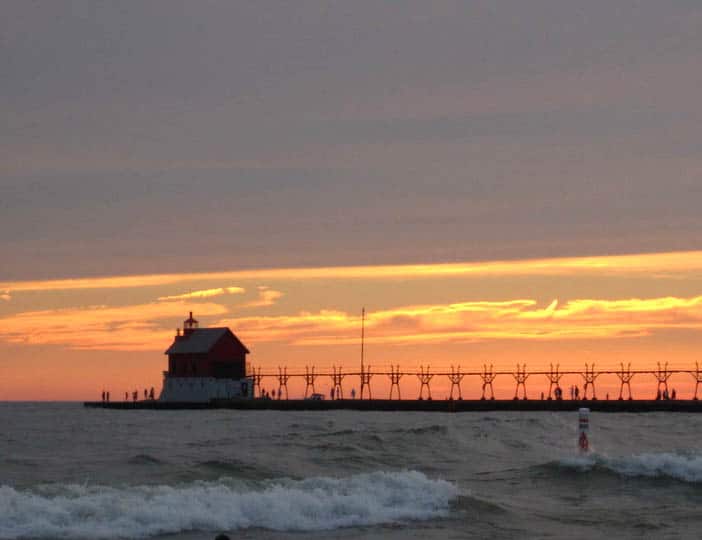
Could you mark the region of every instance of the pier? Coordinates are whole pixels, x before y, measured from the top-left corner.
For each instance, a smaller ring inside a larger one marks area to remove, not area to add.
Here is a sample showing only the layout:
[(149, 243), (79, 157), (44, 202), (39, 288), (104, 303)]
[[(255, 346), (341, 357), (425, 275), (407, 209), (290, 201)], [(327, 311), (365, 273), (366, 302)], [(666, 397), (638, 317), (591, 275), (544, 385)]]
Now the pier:
[(530, 397), (527, 383), (545, 388), (540, 400), (567, 400), (560, 382), (565, 376), (578, 381), (583, 393), (582, 400), (598, 401), (596, 383), (600, 377), (607, 376), (618, 383), (619, 392), (613, 400), (635, 400), (631, 382), (635, 376), (640, 383), (647, 381), (656, 385), (657, 400), (675, 400), (677, 396), (669, 389), (669, 380), (674, 376), (684, 376), (694, 387), (694, 392), (686, 398), (697, 402), (702, 373), (699, 363), (693, 368), (669, 368), (667, 363), (656, 363), (656, 368), (635, 370), (621, 362), (618, 368), (595, 369), (597, 365), (586, 363), (582, 370), (561, 370), (559, 365), (550, 364), (549, 369), (528, 370), (526, 364), (517, 364), (514, 371), (495, 370), (493, 366), (483, 365), (481, 370), (462, 370), (460, 366), (452, 366), (448, 369), (433, 371), (429, 365), (422, 365), (417, 370), (401, 369), (399, 365), (390, 365), (389, 368), (373, 370), (371, 366), (362, 366), (360, 370), (343, 371), (341, 367), (334, 366), (330, 372), (319, 371), (313, 366), (306, 366), (304, 371), (288, 371), (287, 367), (278, 367), (277, 372), (262, 372), (261, 368), (249, 368), (247, 372), (253, 383), (254, 397), (264, 397), (261, 392), (264, 381), (268, 381), (267, 387), (271, 389), (270, 396), (273, 400), (288, 399), (288, 384), (290, 380), (301, 379), (305, 384), (304, 399), (315, 393), (315, 384), (322, 380), (328, 381), (333, 389), (332, 399), (341, 400), (347, 387), (352, 386), (355, 395), (354, 380), (360, 389), (359, 400), (384, 401), (372, 397), (372, 381), (383, 380), (390, 385), (387, 401), (401, 400), (401, 380), (414, 380), (419, 382), (419, 390), (416, 401), (432, 400), (432, 383), (442, 379), (451, 387), (445, 398), (463, 400), (464, 388), (481, 388), (481, 400), (496, 400), (494, 384), (498, 378), (511, 380), (514, 385), (513, 401), (526, 401), (539, 398)]
[[(208, 402), (164, 401), (151, 399), (145, 400), (105, 401), (85, 402), (86, 407), (117, 409), (227, 409), (250, 410), (329, 410), (466, 412), (473, 411), (567, 411), (576, 410), (585, 404), (593, 411), (606, 412), (701, 412), (702, 404), (698, 398), (699, 383), (702, 379), (699, 363), (692, 369), (670, 369), (667, 364), (658, 363), (655, 369), (635, 370), (621, 362), (619, 369), (607, 369), (597, 370), (595, 364), (586, 364), (583, 370), (561, 371), (558, 365), (551, 364), (548, 370), (529, 371), (525, 364), (517, 364), (515, 371), (497, 371), (491, 366), (484, 365), (481, 371), (467, 371), (452, 365), (450, 371), (432, 371), (430, 366), (421, 366), (418, 371), (401, 370), (400, 366), (390, 366), (390, 370), (372, 370), (371, 366), (364, 366), (361, 371), (346, 371), (335, 365), (331, 372), (318, 371), (311, 365), (303, 371), (293, 372), (282, 366), (274, 372), (263, 372), (261, 368), (247, 368), (247, 379), (251, 382), (252, 398), (213, 399)], [(598, 399), (595, 384), (601, 376), (615, 377), (619, 384), (619, 395), (613, 399)], [(657, 385), (655, 399), (633, 399), (632, 380), (636, 377), (640, 383), (647, 377), (650, 383)], [(677, 396), (675, 390), (669, 391), (668, 383), (672, 376), (691, 377), (690, 384), (694, 382), (694, 393), (689, 396)], [(493, 384), (498, 377), (511, 379), (514, 384), (513, 398), (495, 399)], [(416, 399), (401, 399), (400, 382), (404, 377), (419, 381), (419, 393)], [(560, 385), (564, 376), (581, 379), (582, 395), (571, 392), (569, 400)], [(371, 381), (386, 378), (390, 385), (388, 398), (372, 397)], [(303, 399), (289, 399), (288, 381), (298, 377), (305, 387)], [(431, 383), (444, 377), (451, 390), (444, 396), (432, 399)], [(540, 380), (546, 389), (537, 399), (529, 399), (527, 383)], [(332, 389), (328, 400), (316, 392), (315, 385), (321, 379), (326, 379)], [(480, 399), (463, 399), (465, 386), (474, 386), (481, 389)], [(272, 381), (272, 392), (264, 392), (261, 385), (266, 378)], [(361, 391), (356, 395), (355, 387), (349, 392), (344, 389), (356, 380)]]
[(226, 409), (252, 411), (333, 411), (338, 410), (408, 412), (413, 411), (454, 413), (465, 412), (518, 411), (524, 412), (533, 411), (576, 411), (584, 405), (596, 412), (622, 413), (675, 412), (693, 413), (702, 412), (702, 402), (694, 400), (522, 400), (417, 400), (361, 399), (322, 400), (300, 399), (277, 400), (267, 399), (238, 399), (236, 400), (213, 400), (208, 403), (150, 401), (84, 402), (84, 407), (123, 410), (187, 410)]

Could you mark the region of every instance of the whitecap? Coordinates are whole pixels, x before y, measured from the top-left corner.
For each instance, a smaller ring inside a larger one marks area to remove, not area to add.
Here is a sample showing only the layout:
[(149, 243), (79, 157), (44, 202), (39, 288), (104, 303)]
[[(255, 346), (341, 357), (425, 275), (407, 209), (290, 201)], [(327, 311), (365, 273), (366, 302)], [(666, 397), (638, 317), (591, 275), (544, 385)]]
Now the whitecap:
[(0, 486), (0, 538), (9, 539), (38, 537), (106, 539), (120, 537), (146, 537), (161, 534), (195, 530), (208, 531), (241, 529), (255, 527), (281, 531), (310, 531), (393, 523), (408, 520), (425, 520), (448, 515), (450, 503), (460, 493), (455, 485), (446, 481), (431, 479), (417, 471), (366, 473), (344, 478), (317, 477), (299, 481), (283, 480), (273, 482), (257, 490), (244, 490), (225, 480), (214, 482), (201, 482), (180, 486), (146, 486), (122, 487), (65, 485), (45, 490), (24, 491), (8, 486)]
[(667, 452), (665, 453), (647, 453), (636, 455), (611, 457), (593, 453), (588, 455), (566, 458), (559, 461), (560, 465), (578, 470), (589, 470), (595, 467), (605, 469), (624, 476), (633, 477), (666, 477), (690, 483), (697, 483), (702, 482), (702, 455), (693, 455)]

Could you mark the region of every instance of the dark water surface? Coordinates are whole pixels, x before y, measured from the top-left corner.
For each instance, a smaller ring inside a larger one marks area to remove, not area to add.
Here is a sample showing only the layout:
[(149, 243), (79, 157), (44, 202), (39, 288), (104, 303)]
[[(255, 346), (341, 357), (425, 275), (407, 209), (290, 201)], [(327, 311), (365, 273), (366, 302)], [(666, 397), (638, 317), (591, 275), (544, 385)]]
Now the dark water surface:
[(196, 411), (98, 410), (71, 403), (0, 403), (0, 538), (213, 538), (217, 532), (228, 531), (233, 538), (591, 538), (699, 538), (702, 530), (702, 414), (591, 414), (592, 455), (580, 457), (575, 450), (577, 413), (474, 413), (292, 412), (211, 410)]

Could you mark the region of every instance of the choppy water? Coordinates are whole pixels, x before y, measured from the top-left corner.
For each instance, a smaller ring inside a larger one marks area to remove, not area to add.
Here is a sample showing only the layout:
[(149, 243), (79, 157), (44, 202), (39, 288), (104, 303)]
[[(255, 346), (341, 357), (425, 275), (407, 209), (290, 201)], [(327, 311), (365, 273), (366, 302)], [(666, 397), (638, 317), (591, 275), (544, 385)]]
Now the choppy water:
[(575, 452), (577, 413), (392, 413), (237, 411), (117, 411), (85, 409), (79, 404), (0, 404), (0, 538), (147, 538), (210, 539), (223, 530), (238, 538), (599, 538), (698, 538), (702, 529), (702, 416), (686, 414), (591, 414), (591, 439), (595, 451), (584, 459)]

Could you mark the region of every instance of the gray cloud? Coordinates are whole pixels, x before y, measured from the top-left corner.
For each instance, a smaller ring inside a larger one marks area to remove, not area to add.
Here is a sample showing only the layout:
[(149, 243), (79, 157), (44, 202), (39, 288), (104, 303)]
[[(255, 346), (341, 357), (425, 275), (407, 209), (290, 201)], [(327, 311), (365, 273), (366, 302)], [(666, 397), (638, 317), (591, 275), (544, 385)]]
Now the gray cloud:
[(190, 3), (30, 2), (4, 2), (0, 19), (0, 112), (7, 121), (0, 135), (0, 246), (5, 256), (1, 273), (8, 278), (291, 265), (480, 259), (698, 248), (702, 125), (697, 103), (702, 55), (702, 8), (695, 2), (521, 2)]

